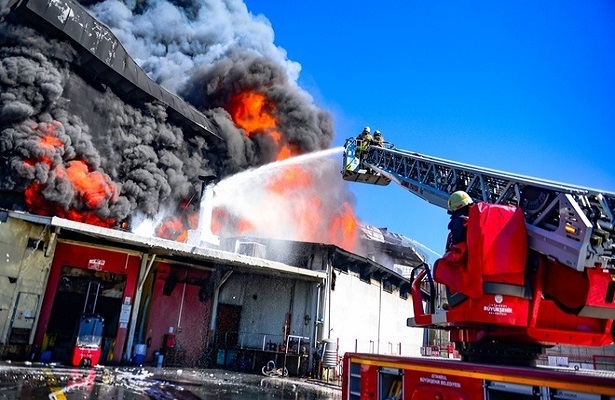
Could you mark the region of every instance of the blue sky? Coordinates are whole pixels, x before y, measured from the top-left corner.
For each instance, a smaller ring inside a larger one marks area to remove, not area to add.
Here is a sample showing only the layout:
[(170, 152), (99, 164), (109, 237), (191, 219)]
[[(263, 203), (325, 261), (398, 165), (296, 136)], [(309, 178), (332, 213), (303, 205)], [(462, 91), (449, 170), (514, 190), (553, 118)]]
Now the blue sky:
[[(263, 0), (246, 0), (247, 9), (254, 15), (261, 14), (269, 20), (275, 33), (275, 44), (287, 51), (287, 58), (302, 65), (299, 84), (315, 98), (317, 104), (334, 114), (336, 133), (335, 146), (343, 145), (345, 139), (356, 135), (366, 125), (382, 131), (386, 140), (403, 149), (484, 167), (615, 192), (615, 8), (615, 1), (577, 1), (390, 1), (368, 2), (315, 0), (307, 2)], [(393, 184), (387, 187), (349, 184), (357, 199), (356, 213), (363, 222), (403, 234), (440, 253), (443, 249), (448, 218), (445, 210), (429, 204)]]

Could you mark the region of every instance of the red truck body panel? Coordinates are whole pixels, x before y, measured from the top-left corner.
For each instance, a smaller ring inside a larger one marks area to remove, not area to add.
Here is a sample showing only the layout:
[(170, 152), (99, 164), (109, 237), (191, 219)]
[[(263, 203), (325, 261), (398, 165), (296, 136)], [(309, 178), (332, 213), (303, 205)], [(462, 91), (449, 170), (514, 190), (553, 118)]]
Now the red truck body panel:
[(342, 400), (427, 400), (477, 400), (520, 399), (552, 399), (556, 398), (595, 399), (600, 400), (615, 399), (615, 372), (610, 371), (576, 370), (567, 368), (545, 367), (524, 367), (498, 366), (463, 362), (456, 360), (429, 358), (415, 358), (353, 353), (346, 353), (343, 360)]

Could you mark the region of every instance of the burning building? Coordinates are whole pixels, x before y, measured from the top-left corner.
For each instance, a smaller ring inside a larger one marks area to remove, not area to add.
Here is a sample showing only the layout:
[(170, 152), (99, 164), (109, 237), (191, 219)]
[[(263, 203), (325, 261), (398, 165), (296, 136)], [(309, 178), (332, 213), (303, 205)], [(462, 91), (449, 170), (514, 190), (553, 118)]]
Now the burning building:
[[(154, 83), (132, 59), (112, 32), (77, 4), (70, 2), (58, 4), (41, 1), (13, 3), (15, 10), (4, 17), (2, 112), (0, 116), (4, 145), (2, 149), (2, 206), (48, 216), (55, 215), (100, 226), (119, 227), (133, 220), (165, 220), (157, 232), (174, 240), (183, 240), (188, 229), (194, 228), (200, 175), (215, 175), (221, 178), (274, 161), (329, 148), (333, 134), (331, 116), (317, 108), (276, 63), (258, 54), (231, 48), (207, 65), (195, 69), (177, 89), (181, 97)], [(338, 205), (319, 204), (319, 190), (309, 172), (296, 166), (271, 174), (267, 187), (272, 196), (292, 196), (293, 202), (284, 208), (296, 213), (287, 223), (317, 216), (326, 225), (336, 225), (340, 219), (354, 219), (349, 206), (351, 199), (340, 185), (329, 185), (327, 197)], [(218, 229), (234, 233), (250, 230), (255, 234), (261, 228), (244, 216), (232, 215), (220, 204), (215, 222)], [(319, 179), (336, 179), (336, 169), (332, 163), (328, 175)], [(251, 203), (251, 210), (266, 209), (268, 205)]]
[[(338, 311), (345, 297), (333, 294), (335, 277), (339, 285), (348, 275), (391, 293), (391, 310), (409, 309), (406, 278), (352, 252), (359, 252), (358, 222), (352, 210), (352, 198), (340, 182), (336, 163), (322, 154), (333, 142), (333, 120), (296, 84), (297, 65), (287, 60), (279, 48), (256, 40), (250, 33), (268, 29), (260, 24), (236, 28), (230, 36), (216, 29), (220, 18), (251, 24), (244, 4), (210, 2), (157, 3), (86, 2), (83, 6), (69, 0), (0, 1), (0, 138), (1, 243), (8, 259), (0, 271), (8, 279), (0, 281), (2, 333), (9, 352), (26, 352), (42, 359), (66, 360), (74, 342), (73, 324), (80, 313), (102, 313), (105, 323), (101, 363), (129, 362), (134, 343), (146, 346), (149, 360), (156, 349), (166, 349), (168, 358), (196, 365), (206, 347), (259, 347), (264, 335), (282, 344), (290, 336), (310, 339), (310, 344), (331, 334), (332, 320), (324, 316), (323, 302), (338, 298)], [(223, 239), (220, 248), (203, 248), (186, 243), (189, 231), (198, 229), (201, 176), (218, 176), (210, 230)], [(261, 240), (293, 241), (292, 251), (275, 251)], [(354, 322), (338, 318), (338, 327), (354, 328), (361, 319), (352, 312)], [(160, 18), (169, 18), (177, 29), (169, 32)], [(364, 331), (365, 338), (377, 336), (371, 328)], [(268, 250), (246, 255), (246, 248)], [(265, 261), (276, 254), (285, 256), (277, 261)], [(411, 266), (425, 261), (411, 257)]]

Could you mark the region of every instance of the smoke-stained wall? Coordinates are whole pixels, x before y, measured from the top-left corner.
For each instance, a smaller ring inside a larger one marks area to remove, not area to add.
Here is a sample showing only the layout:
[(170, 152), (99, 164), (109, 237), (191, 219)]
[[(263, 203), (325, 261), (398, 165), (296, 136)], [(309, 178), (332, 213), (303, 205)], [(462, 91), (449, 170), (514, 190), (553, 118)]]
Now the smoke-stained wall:
[(261, 348), (263, 344), (263, 338), (277, 345), (282, 344), (284, 340), (285, 315), (290, 314), (290, 324), (287, 330), (287, 334), (307, 337), (311, 337), (311, 324), (305, 325), (305, 315), (310, 313), (312, 303), (310, 286), (315, 283), (291, 279), (258, 275), (233, 274), (220, 291), (219, 303), (241, 306), (241, 317), (239, 323), (238, 346), (250, 348)]
[[(19, 219), (9, 217), (4, 221), (0, 223), (0, 252), (3, 256), (0, 265), (0, 343), (8, 344), (28, 345), (32, 336), (45, 288), (51, 264), (52, 257), (45, 257), (45, 251), (49, 245), (51, 232), (44, 226), (30, 223)], [(6, 351), (17, 351), (8, 347)], [(52, 248), (49, 253), (54, 253)]]

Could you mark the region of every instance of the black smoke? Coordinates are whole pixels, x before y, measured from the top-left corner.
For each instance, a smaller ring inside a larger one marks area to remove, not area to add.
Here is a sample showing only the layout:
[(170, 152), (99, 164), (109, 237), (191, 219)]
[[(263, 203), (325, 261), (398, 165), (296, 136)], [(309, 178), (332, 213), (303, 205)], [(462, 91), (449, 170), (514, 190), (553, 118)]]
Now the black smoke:
[[(203, 143), (184, 137), (180, 129), (167, 123), (167, 116), (162, 105), (148, 104), (140, 110), (127, 104), (114, 94), (111, 88), (101, 90), (94, 88), (72, 70), (73, 49), (67, 42), (51, 39), (26, 26), (17, 26), (3, 20), (0, 31), (0, 127), (0, 190), (5, 193), (3, 207), (25, 209), (24, 191), (34, 183), (44, 185), (41, 194), (47, 201), (65, 209), (71, 208), (84, 213), (92, 212), (102, 218), (119, 222), (135, 210), (151, 216), (163, 205), (171, 205), (193, 194), (198, 175), (209, 171), (200, 149), (207, 146)], [(75, 160), (84, 160), (91, 171), (103, 174), (119, 188), (119, 196), (94, 209), (85, 208), (65, 176), (52, 166), (62, 167)], [(53, 133), (63, 144), (53, 152), (52, 162), (38, 162), (47, 155), (40, 145), (43, 129), (35, 127), (59, 121)]]
[[(307, 153), (328, 148), (332, 142), (334, 133), (330, 114), (314, 106), (303, 92), (297, 90), (280, 66), (268, 59), (247, 53), (234, 52), (224, 59), (196, 71), (194, 75), (186, 84), (182, 94), (189, 101), (221, 124), (229, 117), (225, 109), (234, 94), (247, 90), (264, 94), (276, 107), (272, 112), (278, 121), (277, 129), (284, 134), (285, 142), (298, 148), (301, 155)], [(227, 147), (230, 159), (234, 160), (241, 165), (254, 165), (274, 161), (277, 153), (275, 148), (268, 146), (266, 137), (259, 143), (259, 135), (247, 142), (241, 142), (236, 139), (243, 136), (229, 128), (221, 130), (221, 134), (235, 145)]]

